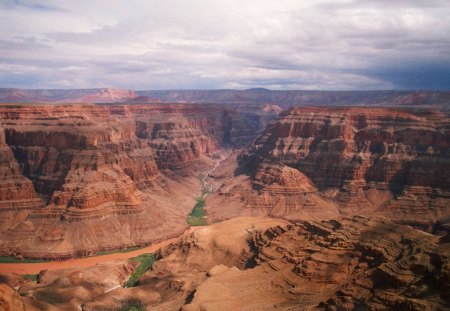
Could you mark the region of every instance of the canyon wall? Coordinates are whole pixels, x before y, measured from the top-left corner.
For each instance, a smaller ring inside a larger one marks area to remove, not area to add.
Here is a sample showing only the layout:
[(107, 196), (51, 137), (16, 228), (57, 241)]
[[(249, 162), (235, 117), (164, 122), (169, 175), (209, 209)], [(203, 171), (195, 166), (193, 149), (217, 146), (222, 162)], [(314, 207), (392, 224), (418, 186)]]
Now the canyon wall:
[(0, 252), (4, 255), (24, 255), (30, 257), (70, 257), (95, 253), (99, 250), (143, 245), (178, 234), (187, 227), (186, 215), (193, 205), (196, 193), (200, 191), (196, 178), (213, 160), (206, 158), (222, 147), (244, 144), (251, 140), (265, 121), (255, 123), (255, 119), (271, 118), (262, 109), (251, 118), (242, 117), (233, 107), (229, 108), (213, 105), (150, 105), (102, 105), (85, 104), (81, 105), (0, 105), (1, 134), (0, 139), (0, 191), (1, 235)]
[(264, 206), (272, 214), (290, 217), (302, 210), (312, 216), (317, 210), (311, 210), (311, 206), (320, 207), (325, 218), (329, 218), (336, 212), (330, 204), (334, 206), (341, 215), (380, 213), (402, 223), (415, 225), (427, 230), (433, 230), (434, 223), (450, 215), (450, 159), (450, 120), (446, 111), (427, 109), (333, 108), (293, 108), (282, 113), (277, 121), (270, 125), (239, 157), (240, 167), (236, 170), (238, 176), (249, 176), (249, 186), (246, 191), (230, 187), (234, 181), (225, 182), (218, 194), (228, 198), (240, 196), (244, 206), (258, 212)]

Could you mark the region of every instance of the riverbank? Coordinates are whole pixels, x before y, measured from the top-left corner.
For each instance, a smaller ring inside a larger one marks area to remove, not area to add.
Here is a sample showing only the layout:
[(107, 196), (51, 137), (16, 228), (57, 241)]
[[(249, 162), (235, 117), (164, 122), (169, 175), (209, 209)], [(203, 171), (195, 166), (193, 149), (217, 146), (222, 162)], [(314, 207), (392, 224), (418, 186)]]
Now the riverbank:
[[(176, 241), (179, 238), (172, 238), (137, 250), (124, 253), (116, 253), (98, 256), (89, 257), (65, 260), (66, 261), (52, 261), (36, 263), (0, 263), (0, 274), (7, 274), (11, 273), (24, 274), (37, 274), (43, 270), (57, 270), (73, 268), (83, 268), (90, 267), (102, 262), (116, 260), (122, 260), (131, 258), (148, 253), (154, 253), (162, 247), (164, 247)], [(184, 234), (188, 234), (200, 227), (194, 227), (187, 230)]]

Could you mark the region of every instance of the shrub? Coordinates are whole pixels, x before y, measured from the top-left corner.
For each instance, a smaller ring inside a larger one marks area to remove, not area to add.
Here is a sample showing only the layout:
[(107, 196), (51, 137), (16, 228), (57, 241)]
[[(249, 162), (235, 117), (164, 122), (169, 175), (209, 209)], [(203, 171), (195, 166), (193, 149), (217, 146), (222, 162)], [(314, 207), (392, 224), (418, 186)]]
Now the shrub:
[(142, 255), (132, 258), (131, 261), (138, 262), (140, 262), (140, 264), (137, 268), (131, 275), (129, 279), (125, 285), (125, 287), (131, 287), (135, 286), (138, 281), (143, 274), (149, 270), (150, 270), (153, 264), (154, 260), (154, 255), (152, 254), (142, 254)]
[(188, 217), (188, 221), (189, 225), (194, 226), (202, 226), (207, 224), (206, 220), (204, 218), (205, 214), (206, 214), (204, 210), (205, 202), (205, 198), (202, 196), (200, 196), (196, 198), (197, 201), (193, 209), (189, 215)]

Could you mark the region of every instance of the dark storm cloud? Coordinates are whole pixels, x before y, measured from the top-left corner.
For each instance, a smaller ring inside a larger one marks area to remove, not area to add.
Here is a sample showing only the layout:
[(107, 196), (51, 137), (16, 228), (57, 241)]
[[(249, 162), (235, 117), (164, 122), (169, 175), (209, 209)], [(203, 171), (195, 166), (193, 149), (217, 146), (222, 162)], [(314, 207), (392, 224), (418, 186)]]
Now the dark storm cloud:
[(169, 1), (7, 1), (0, 4), (0, 86), (56, 88), (115, 87), (139, 89), (190, 88), (248, 88), (262, 86), (275, 89), (448, 89), (450, 61), (450, 5), (448, 1), (429, 0), (317, 1), (280, 0), (275, 2), (262, 0), (238, 1), (175, 0)]
[(362, 74), (386, 81), (398, 86), (403, 89), (422, 89), (445, 90), (450, 90), (450, 64), (429, 64), (411, 61), (400, 64), (389, 66), (382, 66), (361, 72)]

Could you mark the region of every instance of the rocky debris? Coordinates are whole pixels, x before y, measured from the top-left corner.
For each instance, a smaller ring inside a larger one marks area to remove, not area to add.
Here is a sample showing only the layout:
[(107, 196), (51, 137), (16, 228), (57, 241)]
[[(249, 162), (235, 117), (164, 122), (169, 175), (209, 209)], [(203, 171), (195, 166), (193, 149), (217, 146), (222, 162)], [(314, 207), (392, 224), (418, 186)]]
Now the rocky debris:
[[(39, 274), (39, 283), (29, 282), (23, 283), (16, 287), (18, 291), (10, 290), (14, 292), (14, 297), (19, 297), (19, 302), (24, 306), (24, 310), (85, 310), (85, 303), (90, 301), (100, 299), (105, 294), (116, 291), (120, 291), (136, 267), (136, 263), (124, 260), (118, 260), (101, 263), (91, 267), (82, 269), (75, 267), (71, 269), (43, 271)], [(13, 308), (9, 310), (21, 310)], [(7, 286), (1, 283), (0, 286)]]
[(261, 248), (257, 259), (262, 266), (267, 265), (286, 282), (280, 286), (293, 295), (296, 304), (302, 305), (302, 297), (307, 297), (308, 305), (317, 303), (316, 307), (323, 309), (341, 308), (348, 309), (360, 308), (377, 309), (390, 309), (395, 308), (417, 310), (435, 310), (449, 307), (447, 293), (449, 285), (447, 278), (450, 259), (448, 255), (450, 244), (440, 243), (439, 238), (408, 227), (400, 226), (382, 218), (356, 217), (339, 221), (330, 221), (318, 223), (310, 222), (300, 222), (288, 227), (273, 229), (256, 236), (255, 245)]
[(196, 288), (207, 279), (218, 275), (234, 266), (239, 267), (234, 269), (245, 269), (255, 255), (254, 251), (249, 245), (252, 234), (259, 230), (265, 230), (273, 226), (280, 226), (287, 225), (288, 221), (259, 217), (243, 217), (205, 227), (199, 227), (195, 230), (180, 237), (178, 241), (160, 250), (157, 254), (157, 260), (154, 264), (152, 270), (143, 275), (139, 281), (138, 286), (110, 293), (83, 305), (87, 310), (114, 309), (118, 302), (134, 298), (147, 305), (148, 309), (154, 308), (158, 310), (178, 310), (196, 296)]

